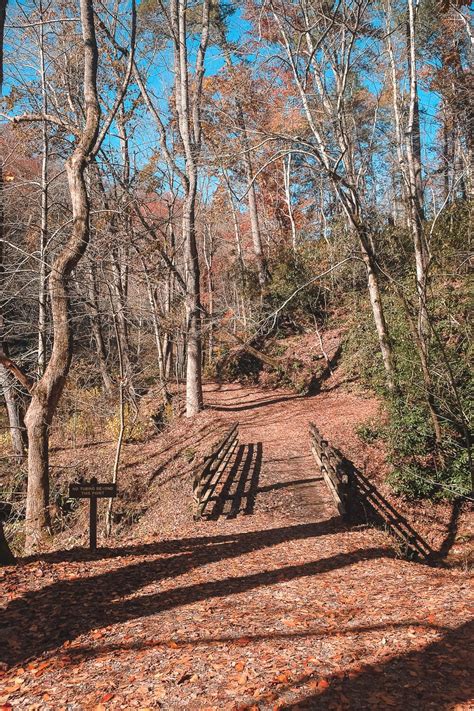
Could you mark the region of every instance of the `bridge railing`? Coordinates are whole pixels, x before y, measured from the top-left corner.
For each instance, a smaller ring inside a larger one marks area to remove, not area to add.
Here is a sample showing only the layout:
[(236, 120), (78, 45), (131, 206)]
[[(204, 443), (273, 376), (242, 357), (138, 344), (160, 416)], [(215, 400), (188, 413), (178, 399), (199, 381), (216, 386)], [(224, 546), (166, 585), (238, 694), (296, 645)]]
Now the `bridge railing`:
[(238, 444), (238, 423), (234, 423), (225, 436), (214, 449), (210, 456), (206, 458), (204, 463), (195, 473), (193, 485), (193, 515), (195, 521), (200, 520), (202, 516), (207, 503), (215, 490), (218, 483)]
[(332, 496), (340, 514), (345, 519), (349, 519), (351, 510), (351, 496), (353, 485), (353, 473), (345, 469), (341, 456), (329, 444), (323, 437), (315, 425), (310, 422), (311, 449), (315, 460), (322, 474), (326, 484)]
[(411, 525), (380, 492), (376, 486), (349, 460), (331, 446), (323, 437), (315, 425), (310, 423), (311, 447), (315, 460), (332, 495), (340, 514), (345, 521), (352, 523), (368, 523), (385, 529), (395, 538), (401, 555), (405, 558), (429, 561), (433, 558), (433, 552), (430, 546)]

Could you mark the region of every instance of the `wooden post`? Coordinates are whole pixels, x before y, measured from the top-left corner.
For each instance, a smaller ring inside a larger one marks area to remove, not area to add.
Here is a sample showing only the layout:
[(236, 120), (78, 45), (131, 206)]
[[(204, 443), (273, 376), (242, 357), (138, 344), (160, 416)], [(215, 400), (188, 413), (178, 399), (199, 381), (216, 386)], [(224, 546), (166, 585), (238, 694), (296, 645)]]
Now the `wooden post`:
[[(97, 548), (97, 496), (90, 496), (90, 550), (94, 552)], [(97, 482), (97, 479), (94, 480)]]
[(88, 498), (90, 503), (89, 513), (90, 525), (90, 550), (94, 552), (97, 548), (97, 498), (111, 498), (117, 496), (117, 487), (116, 483), (99, 483), (96, 477), (93, 477), (90, 482), (82, 481), (70, 483), (69, 492), (70, 498)]

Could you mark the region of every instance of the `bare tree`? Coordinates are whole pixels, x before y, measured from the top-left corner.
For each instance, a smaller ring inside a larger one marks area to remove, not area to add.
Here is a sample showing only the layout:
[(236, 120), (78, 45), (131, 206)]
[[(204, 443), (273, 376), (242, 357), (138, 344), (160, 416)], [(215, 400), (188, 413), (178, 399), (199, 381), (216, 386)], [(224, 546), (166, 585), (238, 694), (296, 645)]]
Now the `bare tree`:
[[(15, 559), (9, 548), (3, 529), (3, 523), (0, 519), (0, 565), (7, 565), (15, 563)], [(3, 81), (3, 34), (7, 4), (8, 0), (1, 0), (0, 5), (0, 93), (1, 93)], [(0, 194), (0, 250), (3, 250), (3, 195)], [(4, 366), (0, 366), (1, 368), (0, 374), (5, 378), (7, 371)], [(14, 448), (17, 449), (19, 444), (21, 450), (23, 454), (23, 448), (22, 444), (14, 442)], [(0, 173), (0, 190), (3, 185), (3, 173)], [(0, 253), (0, 269), (3, 269), (3, 264), (2, 253)], [(9, 393), (9, 385), (8, 382), (6, 391), (2, 381), (3, 391)], [(10, 414), (10, 406), (9, 408), (9, 416)]]
[(73, 152), (66, 162), (66, 169), (72, 207), (73, 226), (69, 239), (54, 259), (49, 280), (53, 330), (53, 343), (51, 355), (43, 376), (30, 389), (32, 397), (25, 419), (28, 432), (28, 481), (25, 547), (28, 552), (37, 549), (45, 532), (49, 527), (49, 455), (48, 448), (49, 430), (70, 366), (72, 355), (72, 335), (69, 313), (68, 285), (71, 274), (85, 252), (89, 238), (89, 216), (90, 206), (85, 177), (86, 167), (95, 145), (99, 130), (100, 110), (97, 89), (97, 76), (98, 54), (94, 23), (93, 0), (80, 0), (80, 8), (83, 42), (84, 64), (84, 90), (85, 122)]
[[(368, 291), (389, 389), (395, 388), (395, 371), (394, 356), (384, 312), (374, 243), (364, 214), (360, 175), (356, 170), (354, 157), (356, 149), (354, 119), (347, 101), (348, 86), (353, 62), (356, 42), (361, 33), (364, 16), (368, 3), (364, 0), (352, 3), (339, 3), (334, 12), (327, 12), (323, 4), (303, 1), (295, 8), (288, 9), (284, 2), (273, 0), (268, 4), (268, 18), (273, 21), (286, 57), (308, 126), (312, 141), (286, 136), (278, 136), (295, 142), (290, 151), (312, 156), (326, 174), (342, 207), (350, 230), (358, 240), (362, 258), (366, 267)], [(330, 74), (332, 81), (326, 80)]]
[(430, 414), (438, 447), (441, 443), (442, 435), (440, 419), (434, 396), (434, 386), (429, 364), (428, 347), (429, 322), (427, 285), (430, 260), (429, 246), (425, 233), (425, 224), (424, 191), (422, 177), (421, 142), (416, 49), (416, 21), (417, 7), (412, 0), (407, 1), (406, 36), (406, 49), (409, 93), (406, 126), (404, 126), (401, 105), (397, 67), (393, 43), (394, 33), (393, 10), (391, 0), (387, 0), (385, 9), (386, 23), (386, 43), (389, 60), (393, 111), (394, 134), (407, 220), (413, 239), (415, 261), (416, 289), (418, 297), (417, 324), (413, 323), (413, 317), (407, 298), (402, 294), (403, 302), (415, 348), (420, 360), (427, 404)]
[(202, 309), (200, 294), (200, 270), (196, 236), (196, 204), (198, 189), (199, 161), (202, 147), (202, 93), (205, 68), (205, 58), (209, 40), (210, 2), (206, 0), (202, 3), (200, 17), (195, 23), (198, 27), (199, 40), (196, 52), (194, 74), (191, 71), (187, 35), (189, 31), (188, 16), (191, 10), (186, 0), (171, 0), (168, 9), (164, 10), (164, 17), (173, 52), (174, 107), (177, 119), (177, 129), (184, 156), (184, 168), (181, 167), (169, 148), (166, 135), (166, 127), (158, 109), (154, 105), (137, 67), (135, 65), (135, 76), (145, 103), (154, 119), (158, 131), (159, 143), (163, 156), (172, 172), (179, 176), (183, 193), (182, 232), (185, 249), (185, 271), (186, 331), (187, 356), (186, 363), (186, 416), (191, 417), (203, 408), (202, 379), (202, 335), (201, 331)]
[[(72, 354), (72, 333), (69, 315), (68, 287), (71, 274), (84, 254), (89, 238), (89, 219), (90, 207), (85, 175), (88, 160), (92, 154), (99, 131), (100, 111), (97, 89), (97, 76), (98, 54), (94, 23), (93, 0), (79, 0), (83, 42), (85, 123), (79, 133), (75, 148), (66, 162), (66, 170), (72, 207), (73, 224), (70, 236), (53, 261), (49, 283), (52, 316), (53, 338), (52, 352), (44, 373), (36, 383), (3, 355), (0, 361), (15, 374), (30, 391), (31, 401), (25, 418), (28, 434), (28, 479), (25, 546), (27, 553), (38, 549), (50, 525), (49, 502), (49, 430), (70, 366)], [(45, 120), (42, 115), (38, 120)]]

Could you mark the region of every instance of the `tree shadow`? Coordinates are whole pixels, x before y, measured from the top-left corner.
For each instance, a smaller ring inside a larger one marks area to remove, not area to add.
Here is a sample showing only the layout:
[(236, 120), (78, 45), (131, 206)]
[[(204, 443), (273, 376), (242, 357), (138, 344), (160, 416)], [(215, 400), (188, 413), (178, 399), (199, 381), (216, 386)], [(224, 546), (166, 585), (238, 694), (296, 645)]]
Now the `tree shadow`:
[(234, 460), (226, 478), (218, 493), (209, 500), (214, 502), (213, 508), (205, 518), (215, 520), (224, 515), (229, 519), (235, 518), (241, 513), (248, 515), (253, 514), (256, 496), (258, 491), (258, 484), (261, 471), (263, 452), (262, 442), (239, 445)]
[[(261, 587), (321, 573), (351, 565), (359, 561), (390, 557), (390, 552), (384, 547), (369, 548), (351, 553), (341, 553), (328, 558), (297, 565), (235, 577), (159, 590), (159, 583), (169, 578), (175, 578), (204, 565), (241, 556), (251, 551), (277, 545), (287, 541), (320, 536), (336, 532), (338, 527), (333, 520), (318, 523), (272, 529), (236, 535), (163, 542), (149, 546), (135, 546), (128, 550), (129, 555), (153, 555), (167, 553), (164, 557), (142, 560), (91, 576), (57, 581), (41, 589), (29, 591), (9, 603), (4, 612), (0, 629), (0, 655), (3, 661), (10, 665), (18, 664), (61, 646), (64, 642), (94, 629), (156, 614), (160, 612), (212, 598), (229, 596)], [(140, 589), (154, 583), (159, 591), (143, 595), (139, 594)], [(118, 555), (123, 555), (119, 548)]]
[(305, 395), (290, 395), (286, 396), (281, 396), (276, 398), (272, 398), (260, 400), (253, 400), (245, 404), (237, 405), (229, 404), (231, 405), (217, 405), (210, 403), (207, 405), (207, 409), (226, 412), (236, 412), (253, 410), (272, 405), (295, 400), (299, 400), (305, 397)]
[(269, 485), (263, 486), (258, 488), (258, 493), (262, 493), (267, 492), (280, 490), (286, 488), (299, 487), (305, 485), (310, 486), (317, 482), (323, 481), (323, 477), (312, 477), (310, 478), (293, 480), (289, 481), (284, 481)]
[(328, 520), (275, 528), (265, 529), (263, 539), (258, 531), (243, 533), (233, 533), (161, 540), (151, 543), (126, 545), (111, 548), (104, 546), (93, 552), (86, 548), (79, 547), (47, 553), (40, 553), (20, 559), (22, 563), (41, 561), (54, 563), (108, 559), (118, 557), (173, 554), (223, 544), (229, 544), (241, 542), (243, 548), (252, 547), (254, 540), (256, 549), (276, 545), (285, 541), (294, 539), (298, 540), (336, 533), (340, 530), (346, 530), (341, 527), (340, 517), (336, 516)]
[[(166, 638), (148, 640), (143, 638), (118, 642), (108, 642), (98, 645), (91, 646), (83, 645), (68, 649), (68, 656), (76, 661), (103, 656), (118, 651), (134, 651), (139, 652), (145, 649), (154, 649), (162, 647), (169, 648), (171, 643), (173, 648), (196, 646), (234, 645), (238, 648), (242, 643), (242, 635), (197, 636), (181, 639), (174, 634), (172, 639)], [(248, 634), (244, 636), (245, 644), (260, 642), (295, 640), (310, 638), (327, 638), (335, 635), (339, 638), (348, 635), (371, 633), (379, 631), (386, 632), (395, 629), (409, 629), (415, 625), (424, 628), (428, 631), (436, 630), (441, 633), (448, 631), (446, 627), (442, 627), (434, 624), (422, 623), (416, 620), (395, 623), (383, 623), (370, 625), (352, 626), (335, 631), (322, 628), (284, 632), (277, 631)], [(299, 683), (304, 683), (305, 676)]]
[[(360, 671), (341, 678), (334, 676), (328, 678), (329, 687), (296, 702), (277, 706), (284, 711), (299, 711), (315, 709), (355, 709), (362, 711), (378, 711), (383, 708), (418, 710), (432, 709), (438, 711), (455, 708), (455, 704), (472, 701), (474, 688), (470, 671), (472, 666), (474, 622), (470, 621), (450, 630), (439, 640), (428, 645), (422, 649), (394, 657), (384, 663), (366, 666)], [(309, 681), (310, 675), (297, 680), (296, 688)], [(295, 686), (288, 686), (291, 691), (295, 690)]]
[(342, 345), (339, 345), (332, 357), (327, 362), (322, 372), (314, 375), (308, 385), (306, 392), (306, 396), (314, 396), (321, 392), (323, 384), (330, 378), (340, 361), (342, 354)]
[(441, 559), (445, 559), (449, 554), (457, 536), (460, 515), (463, 507), (463, 501), (460, 497), (453, 502), (452, 507), (451, 514), (447, 529), (447, 533), (436, 554)]

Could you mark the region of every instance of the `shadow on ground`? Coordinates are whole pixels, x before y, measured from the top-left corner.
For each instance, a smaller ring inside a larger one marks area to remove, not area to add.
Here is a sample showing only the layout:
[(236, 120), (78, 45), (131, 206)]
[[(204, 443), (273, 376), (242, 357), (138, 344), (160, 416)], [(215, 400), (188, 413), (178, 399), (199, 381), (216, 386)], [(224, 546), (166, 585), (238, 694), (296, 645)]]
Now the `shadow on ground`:
[[(155, 593), (134, 596), (142, 587), (178, 576), (204, 565), (241, 556), (251, 551), (273, 546), (291, 540), (299, 540), (331, 534), (341, 530), (339, 518), (322, 522), (291, 526), (239, 534), (166, 541), (148, 545), (98, 551), (100, 556), (109, 557), (133, 555), (167, 556), (142, 560), (91, 576), (59, 581), (38, 590), (30, 591), (9, 603), (3, 614), (0, 629), (0, 658), (8, 664), (14, 665), (58, 647), (68, 640), (95, 629), (151, 615), (202, 600), (233, 595), (261, 587), (346, 567), (357, 562), (391, 556), (390, 550), (382, 547), (373, 547), (349, 553), (342, 553), (307, 563), (197, 584), (180, 586)], [(50, 560), (61, 561), (61, 555), (49, 555)], [(62, 558), (77, 559), (72, 551)]]
[[(294, 703), (277, 706), (284, 711), (308, 711), (314, 709), (356, 709), (360, 711), (390, 708), (411, 711), (453, 709), (459, 704), (471, 701), (474, 694), (474, 687), (470, 670), (472, 666), (474, 622), (468, 622), (449, 631), (439, 640), (419, 650), (394, 657), (380, 664), (367, 666), (348, 676), (329, 678), (329, 687)], [(294, 690), (311, 679), (307, 675), (288, 687)]]
[(250, 515), (254, 512), (255, 501), (258, 490), (258, 484), (262, 466), (263, 450), (262, 442), (239, 445), (228, 470), (227, 475), (217, 494), (208, 500), (212, 507), (205, 517), (210, 520), (216, 520), (222, 516), (229, 519), (236, 518), (239, 514)]
[(272, 397), (267, 398), (250, 400), (242, 404), (231, 402), (225, 405), (216, 405), (209, 401), (208, 409), (225, 412), (239, 412), (257, 409), (285, 402), (302, 399), (305, 395), (290, 395), (284, 395), (276, 398)]

